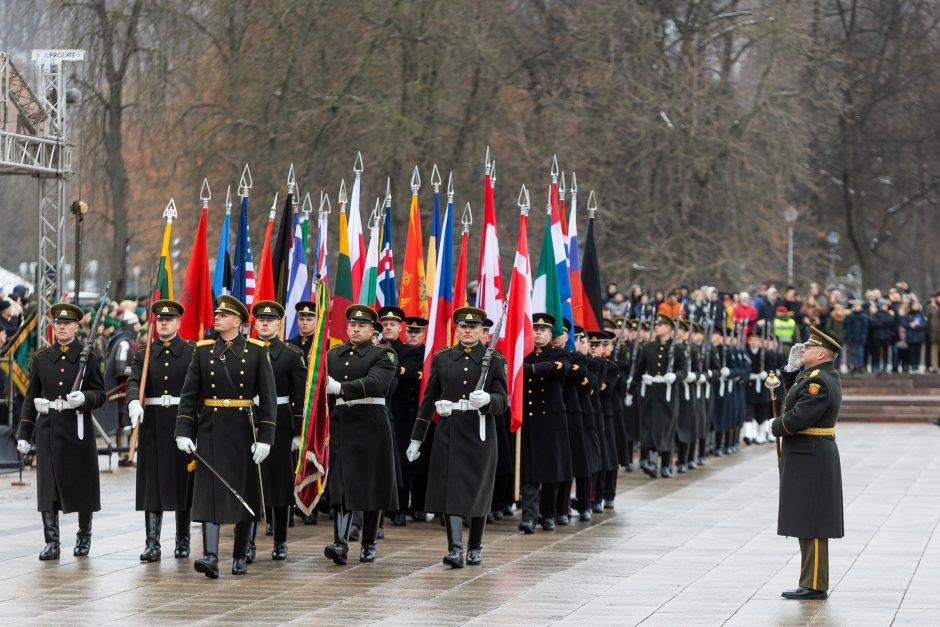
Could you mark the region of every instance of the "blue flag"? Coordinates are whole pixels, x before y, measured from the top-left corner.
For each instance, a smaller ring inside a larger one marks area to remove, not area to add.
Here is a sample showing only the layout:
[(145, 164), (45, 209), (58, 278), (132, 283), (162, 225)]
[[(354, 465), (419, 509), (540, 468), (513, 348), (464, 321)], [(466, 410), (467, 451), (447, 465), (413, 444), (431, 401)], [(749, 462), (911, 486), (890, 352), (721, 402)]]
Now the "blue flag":
[(213, 298), (216, 299), (220, 296), (231, 292), (232, 282), (232, 269), (230, 249), (229, 244), (230, 222), (230, 212), (226, 211), (220, 236), (218, 251), (213, 278)]
[(253, 301), (255, 280), (249, 232), (248, 213), (248, 197), (244, 195), (241, 199), (240, 215), (233, 261), (232, 274), (232, 295), (237, 298), (250, 309)]

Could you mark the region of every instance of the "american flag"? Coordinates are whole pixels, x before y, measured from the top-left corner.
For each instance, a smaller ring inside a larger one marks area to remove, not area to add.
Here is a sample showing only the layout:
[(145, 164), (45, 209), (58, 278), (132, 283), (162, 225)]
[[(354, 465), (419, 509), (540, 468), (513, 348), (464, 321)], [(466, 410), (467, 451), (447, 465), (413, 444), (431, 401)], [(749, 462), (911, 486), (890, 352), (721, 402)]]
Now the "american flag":
[(250, 308), (253, 302), (255, 287), (255, 276), (250, 239), (248, 217), (248, 197), (244, 195), (241, 199), (240, 216), (233, 262), (233, 279), (232, 294)]

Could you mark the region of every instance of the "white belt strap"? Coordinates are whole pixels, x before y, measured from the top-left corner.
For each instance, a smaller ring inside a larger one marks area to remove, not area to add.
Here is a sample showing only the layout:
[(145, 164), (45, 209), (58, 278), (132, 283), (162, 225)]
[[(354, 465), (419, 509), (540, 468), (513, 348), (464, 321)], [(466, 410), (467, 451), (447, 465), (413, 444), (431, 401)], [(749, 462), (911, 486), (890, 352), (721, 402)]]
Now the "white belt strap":
[(49, 401), (49, 409), (61, 412), (69, 409), (68, 402), (64, 399), (57, 399), (55, 400)]
[[(289, 396), (277, 396), (276, 399), (276, 405), (284, 405), (289, 404), (290, 400)], [(258, 396), (252, 398), (255, 405), (260, 405), (260, 400)]]
[(335, 404), (340, 405), (352, 406), (359, 405), (385, 405), (387, 401), (383, 398), (373, 397), (366, 397), (366, 398), (351, 400), (337, 399)]
[(178, 405), (180, 404), (180, 397), (176, 397), (168, 395), (163, 395), (159, 397), (145, 398), (144, 403), (145, 406), (155, 406), (168, 407)]
[(471, 404), (469, 400), (465, 399), (461, 399), (453, 402), (453, 409), (456, 411), (477, 411)]

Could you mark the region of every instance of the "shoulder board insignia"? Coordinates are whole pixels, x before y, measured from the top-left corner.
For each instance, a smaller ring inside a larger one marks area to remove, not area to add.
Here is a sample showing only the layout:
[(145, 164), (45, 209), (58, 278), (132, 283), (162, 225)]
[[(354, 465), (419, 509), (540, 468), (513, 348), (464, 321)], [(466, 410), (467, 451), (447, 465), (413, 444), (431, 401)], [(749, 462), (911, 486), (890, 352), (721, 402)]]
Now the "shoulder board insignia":
[(247, 338), (247, 341), (258, 346), (264, 347), (265, 345), (263, 341), (256, 338)]
[(810, 373), (809, 377), (813, 377), (817, 376), (820, 372), (820, 370), (819, 369), (815, 369)]
[(209, 346), (214, 344), (216, 340), (212, 339), (204, 339), (206, 340), (197, 341), (196, 346)]
[(304, 354), (302, 350), (300, 348), (293, 344), (286, 342), (281, 343), (290, 350), (294, 352), (302, 355)]
[(195, 347), (197, 343), (190, 340), (184, 340), (185, 345), (189, 347)]
[(814, 395), (818, 395), (819, 392), (821, 388), (821, 385), (817, 383), (811, 383), (808, 387), (809, 394)]
[(439, 354), (443, 353), (450, 350), (450, 347), (446, 347), (446, 346), (438, 350), (434, 353), (435, 356)]

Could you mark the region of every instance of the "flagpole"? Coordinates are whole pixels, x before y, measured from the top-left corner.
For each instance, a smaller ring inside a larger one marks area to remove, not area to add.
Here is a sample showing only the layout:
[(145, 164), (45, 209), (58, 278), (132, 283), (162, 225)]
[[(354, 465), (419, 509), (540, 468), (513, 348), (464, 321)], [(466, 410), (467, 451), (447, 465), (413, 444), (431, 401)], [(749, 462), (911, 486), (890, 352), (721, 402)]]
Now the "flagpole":
[[(520, 418), (519, 427), (516, 431), (514, 475), (514, 501), (520, 501), (521, 497), (521, 438), (523, 426), (523, 422)], [(521, 216), (528, 216), (530, 205), (530, 199), (528, 191), (524, 184), (520, 190), (518, 201)], [(519, 358), (513, 348), (513, 380), (515, 380), (515, 360)], [(523, 390), (517, 390), (513, 389), (513, 395), (523, 393)], [(516, 338), (507, 338), (514, 346)], [(511, 411), (512, 403), (510, 403), (510, 425), (512, 422)], [(514, 279), (515, 277), (515, 261), (514, 263)], [(512, 284), (509, 289), (512, 291)], [(513, 332), (517, 331), (513, 328)]]

